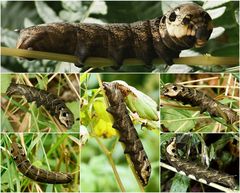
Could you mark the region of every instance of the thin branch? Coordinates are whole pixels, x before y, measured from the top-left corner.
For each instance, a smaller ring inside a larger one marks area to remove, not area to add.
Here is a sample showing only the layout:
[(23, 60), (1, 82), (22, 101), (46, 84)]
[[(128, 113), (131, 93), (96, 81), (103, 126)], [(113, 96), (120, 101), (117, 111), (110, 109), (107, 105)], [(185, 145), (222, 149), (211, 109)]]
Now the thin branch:
[(110, 164), (113, 170), (115, 178), (116, 178), (118, 184), (120, 189), (121, 189), (122, 192), (126, 192), (126, 191), (122, 183), (116, 168), (115, 165), (114, 161), (113, 161), (111, 152), (106, 148), (98, 138), (99, 137), (94, 137), (101, 148), (107, 157)]
[[(238, 191), (235, 191), (233, 190), (220, 185), (212, 182), (208, 184), (205, 180), (200, 179), (198, 180), (194, 178), (195, 177), (190, 175), (188, 176), (187, 177), (193, 180), (197, 181), (201, 183), (203, 183), (207, 185), (222, 191), (230, 193), (235, 193), (235, 192), (237, 193)], [(186, 174), (180, 172), (180, 173), (176, 170), (177, 169), (173, 167), (162, 162), (160, 162), (160, 166), (179, 174), (187, 176), (186, 175)]]
[[(77, 56), (64, 54), (46, 52), (38, 51), (28, 50), (13, 48), (1, 47), (1, 55), (8, 56), (13, 56), (25, 58), (44, 59), (54, 60), (75, 63), (79, 62), (80, 59)], [(238, 57), (217, 57), (206, 55), (201, 55), (203, 56), (185, 57), (174, 59), (174, 63), (177, 64), (186, 64), (194, 66), (206, 66), (221, 65), (230, 66), (238, 64)], [(112, 66), (116, 64), (113, 60), (105, 58), (94, 57), (90, 57), (86, 60), (85, 65), (85, 67), (91, 67), (98, 68)], [(140, 65), (145, 65), (143, 61), (134, 58), (124, 59), (124, 63), (123, 65), (133, 66)], [(154, 59), (152, 64), (164, 64), (165, 62), (161, 59)]]
[[(140, 180), (137, 174), (133, 164), (128, 154), (125, 155), (129, 166), (130, 166), (130, 168), (136, 180), (141, 191), (141, 192), (145, 192), (144, 188), (141, 182), (140, 181)], [(121, 143), (121, 144), (124, 149), (124, 144)]]
[(1, 47), (1, 55), (9, 56), (13, 56), (27, 58), (41, 59), (45, 59), (61, 61), (74, 63), (78, 62), (78, 58), (77, 57), (72, 55), (62, 54), (46, 52), (38, 51), (28, 50), (13, 48)]
[[(64, 77), (65, 77), (70, 87), (74, 92), (77, 96), (80, 101), (81, 98), (79, 92), (79, 91), (77, 91), (73, 84), (66, 73), (64, 73)], [(80, 90), (80, 88), (78, 89)]]

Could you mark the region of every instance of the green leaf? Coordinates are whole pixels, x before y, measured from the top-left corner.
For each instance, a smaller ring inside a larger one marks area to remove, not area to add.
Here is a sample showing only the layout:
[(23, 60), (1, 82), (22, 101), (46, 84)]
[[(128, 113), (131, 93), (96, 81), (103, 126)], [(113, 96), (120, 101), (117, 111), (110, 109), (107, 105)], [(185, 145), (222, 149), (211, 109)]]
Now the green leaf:
[(207, 125), (203, 127), (201, 127), (201, 128), (196, 131), (198, 132), (213, 132), (214, 127), (215, 129), (216, 123), (212, 123)]
[(81, 11), (77, 12), (72, 12), (64, 10), (59, 13), (59, 17), (64, 20), (70, 22), (81, 21), (83, 17), (83, 13)]
[(16, 32), (12, 31), (7, 29), (1, 28), (1, 43), (3, 43), (8, 47), (15, 47), (16, 45), (16, 41), (18, 36)]
[(210, 39), (214, 39), (222, 35), (225, 31), (226, 30), (222, 27), (215, 27), (217, 28), (213, 28), (213, 31), (211, 35)]
[(172, 133), (163, 133), (165, 134), (161, 134), (160, 139), (160, 143), (162, 147), (162, 144), (168, 141), (174, 137), (176, 135)]
[(161, 119), (164, 126), (171, 132), (187, 132), (194, 128), (195, 128), (195, 121), (194, 119), (190, 119), (188, 118), (192, 118), (193, 113), (192, 115), (191, 111), (175, 109), (167, 108), (162, 108), (160, 112), (161, 112)]
[(228, 2), (230, 2), (230, 0), (222, 0), (218, 1), (205, 1), (202, 7), (205, 9), (209, 9), (213, 8), (218, 7)]
[(140, 91), (133, 87), (128, 85), (126, 82), (118, 80), (113, 82), (117, 82), (122, 93), (126, 93), (125, 99), (127, 106), (132, 112), (136, 112), (139, 116), (139, 117), (150, 120), (157, 121), (159, 120), (159, 117), (157, 109), (157, 104), (152, 98)]
[(215, 19), (223, 15), (226, 9), (226, 6), (224, 6), (222, 7), (210, 10), (207, 11), (211, 18), (214, 19)]
[(12, 132), (14, 131), (9, 121), (7, 116), (6, 116), (5, 112), (1, 110), (1, 132), (5, 131)]
[(107, 6), (105, 2), (103, 1), (93, 1), (88, 11), (89, 11), (89, 14), (99, 14), (106, 15), (107, 13)]
[(235, 18), (238, 24), (239, 24), (239, 10), (235, 10)]
[(76, 12), (84, 8), (83, 7), (83, 6), (81, 1), (68, 1), (62, 0), (62, 6), (65, 10), (69, 11), (73, 11)]
[(227, 104), (231, 103), (236, 102), (236, 100), (229, 98), (224, 98), (223, 100), (219, 101), (219, 102), (223, 104)]
[(33, 21), (28, 18), (25, 18), (24, 21), (24, 27), (26, 28), (32, 26), (36, 25), (35, 24)]
[(0, 75), (1, 83), (1, 93), (6, 93), (7, 89), (9, 86), (12, 80), (13, 74), (2, 74)]
[(216, 155), (214, 146), (211, 144), (210, 149), (209, 157), (210, 161), (213, 159), (215, 159)]
[(186, 0), (184, 1), (164, 1), (160, 2), (162, 3), (162, 10), (164, 14), (168, 11), (182, 4), (189, 3), (193, 2), (190, 0)]
[(58, 22), (62, 22), (62, 21), (56, 14), (53, 9), (52, 9), (44, 2), (39, 1), (35, 1), (35, 5), (38, 13), (42, 20), (46, 23)]
[[(66, 103), (66, 105), (71, 111), (74, 115), (75, 121), (74, 127), (75, 126), (77, 122), (79, 123), (79, 121), (77, 121), (75, 120), (78, 119), (80, 116), (80, 106), (79, 101), (72, 101), (74, 102), (70, 102)], [(77, 124), (77, 128), (79, 129), (80, 125)]]
[(186, 176), (180, 175), (181, 174), (176, 174), (173, 179), (173, 181), (171, 187), (170, 192), (187, 192), (188, 187), (190, 183), (190, 179)]

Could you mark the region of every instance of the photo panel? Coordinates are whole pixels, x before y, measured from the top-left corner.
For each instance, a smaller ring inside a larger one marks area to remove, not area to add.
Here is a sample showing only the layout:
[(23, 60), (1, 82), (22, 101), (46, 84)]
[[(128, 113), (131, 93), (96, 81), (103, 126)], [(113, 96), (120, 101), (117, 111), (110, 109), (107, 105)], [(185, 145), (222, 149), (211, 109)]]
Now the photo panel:
[[(153, 72), (153, 71), (182, 73), (195, 72), (226, 72), (234, 69), (237, 72), (239, 52), (239, 25), (237, 12), (239, 8), (238, 1), (226, 1), (204, 1), (153, 1), (131, 1), (127, 2), (117, 1), (75, 1), (71, 2), (65, 1), (6, 1), (1, 4), (2, 54), (2, 66), (4, 71), (25, 72), (77, 72), (89, 69), (96, 72)], [(21, 56), (22, 60), (16, 59)], [(16, 20), (16, 13), (19, 14)]]
[(80, 186), (80, 141), (79, 134), (61, 133), (63, 134), (43, 133), (1, 133), (1, 192), (79, 192)]
[(81, 150), (81, 192), (119, 192), (121, 191), (134, 192), (144, 191), (155, 192), (159, 192), (159, 110), (158, 106), (159, 102), (159, 75), (155, 74), (81, 74), (81, 120), (81, 127), (80, 132), (87, 131), (90, 136)]
[(161, 97), (160, 101), (161, 127), (161, 131), (166, 132), (214, 132), (212, 133), (221, 132), (237, 132), (239, 129), (239, 84), (238, 73), (223, 73), (219, 74), (161, 74), (161, 86), (160, 93)]
[(161, 147), (161, 158), (160, 162), (161, 168), (161, 192), (238, 192), (239, 190), (239, 133), (217, 133), (210, 133), (206, 134), (200, 133), (180, 133), (176, 134), (172, 133), (162, 133), (160, 141)]
[(6, 132), (79, 132), (80, 98), (80, 86), (79, 82), (80, 76), (79, 74), (63, 74), (55, 73), (53, 74), (1, 74), (1, 100), (2, 112), (1, 131)]

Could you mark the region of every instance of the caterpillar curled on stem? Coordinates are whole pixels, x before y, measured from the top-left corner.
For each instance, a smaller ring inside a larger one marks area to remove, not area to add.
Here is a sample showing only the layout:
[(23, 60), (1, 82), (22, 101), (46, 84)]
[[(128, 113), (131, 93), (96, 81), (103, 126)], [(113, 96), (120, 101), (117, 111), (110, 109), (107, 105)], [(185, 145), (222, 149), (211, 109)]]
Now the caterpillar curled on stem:
[(28, 102), (32, 102), (35, 101), (37, 106), (38, 107), (42, 105), (43, 106), (49, 111), (51, 115), (55, 116), (60, 122), (62, 124), (68, 129), (70, 129), (74, 123), (74, 116), (70, 109), (66, 106), (64, 101), (60, 99), (55, 95), (44, 90), (40, 90), (40, 89), (22, 84), (11, 83), (6, 92), (7, 96), (17, 95), (21, 95), (25, 97)]
[(173, 64), (173, 58), (177, 58), (182, 50), (194, 47), (201, 47), (206, 43), (210, 36), (213, 28), (212, 24), (212, 20), (208, 13), (202, 9), (199, 5), (192, 3), (187, 3), (179, 6), (171, 10), (164, 15), (160, 17), (150, 20), (134, 22), (135, 23), (109, 24), (102, 25), (96, 24), (90, 24), (82, 23), (78, 24), (62, 23), (56, 23), (39, 25), (27, 28), (20, 31), (20, 36), (17, 42), (17, 48), (42, 51), (54, 52), (66, 54), (72, 54), (76, 56), (80, 59), (76, 66), (80, 67), (84, 67), (85, 60), (89, 57), (105, 57), (113, 59), (116, 63), (115, 68), (120, 68), (125, 58), (134, 58), (141, 59), (148, 67), (152, 67), (152, 60), (157, 57), (161, 58), (169, 65)]
[(227, 123), (232, 124), (237, 121), (239, 121), (239, 115), (234, 111), (230, 108), (225, 105), (222, 104), (212, 98), (201, 92), (193, 88), (189, 88), (182, 85), (178, 84), (169, 83), (164, 86), (161, 93), (162, 95), (172, 99), (174, 99), (183, 103), (184, 104), (189, 104), (194, 107), (194, 106), (198, 106), (200, 109), (200, 113), (207, 111), (211, 116), (216, 117), (221, 117), (226, 120)]
[(231, 189), (235, 189), (237, 186), (236, 182), (233, 176), (207, 167), (194, 162), (189, 161), (185, 159), (181, 159), (178, 155), (176, 145), (176, 137), (175, 137), (167, 144), (166, 151), (166, 157), (170, 164), (177, 169), (178, 172), (184, 172), (187, 176), (192, 175), (190, 176), (194, 176), (195, 179), (200, 180), (200, 179), (205, 180), (208, 184), (212, 182), (224, 185), (231, 188)]
[(19, 171), (25, 176), (35, 181), (44, 183), (55, 184), (63, 184), (72, 182), (73, 178), (71, 174), (59, 172), (54, 172), (41, 169), (34, 166), (33, 166), (27, 158), (22, 146), (21, 146), (15, 142), (13, 142), (11, 152), (13, 159), (15, 162)]
[(114, 122), (112, 127), (118, 130), (120, 135), (120, 142), (124, 143), (125, 147), (124, 153), (128, 154), (132, 162), (136, 172), (143, 186), (147, 186), (151, 173), (151, 166), (150, 162), (135, 128), (131, 119), (129, 115), (128, 116), (128, 111), (124, 102), (124, 98), (121, 92), (117, 87), (117, 83), (108, 83), (104, 82), (103, 84), (106, 95), (110, 104), (107, 110), (114, 118)]

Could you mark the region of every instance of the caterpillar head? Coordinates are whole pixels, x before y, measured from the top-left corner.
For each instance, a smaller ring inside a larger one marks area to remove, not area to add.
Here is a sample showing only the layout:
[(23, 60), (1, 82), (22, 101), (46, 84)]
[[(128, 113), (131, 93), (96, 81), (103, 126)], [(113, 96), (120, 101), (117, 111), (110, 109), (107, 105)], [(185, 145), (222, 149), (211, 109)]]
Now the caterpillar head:
[(206, 43), (209, 38), (211, 34), (213, 29), (212, 20), (209, 14), (205, 11), (204, 11), (202, 7), (196, 4), (189, 3), (181, 5), (170, 11), (163, 16), (161, 20), (161, 25), (165, 25), (165, 29), (163, 30), (160, 29), (160, 32), (163, 38), (166, 36), (170, 36), (168, 38), (172, 40), (176, 45), (180, 45), (186, 49), (194, 46), (197, 47), (202, 47)]
[(21, 162), (21, 160), (24, 160), (26, 156), (25, 152), (24, 151), (24, 150), (21, 145), (15, 142), (12, 142), (11, 147), (11, 153), (14, 160), (17, 160)]
[(103, 85), (106, 95), (111, 97), (108, 97), (109, 102), (112, 106), (117, 105), (116, 102), (117, 101), (118, 101), (117, 103), (123, 102), (123, 98), (122, 94), (118, 88), (119, 84), (116, 82), (103, 82)]
[(72, 112), (67, 108), (61, 107), (59, 111), (59, 120), (61, 123), (62, 124), (68, 129), (70, 129), (74, 123), (74, 116)]
[(177, 96), (182, 90), (183, 92), (183, 88), (182, 86), (177, 84), (170, 83), (168, 84), (167, 84), (163, 87), (161, 92), (162, 94), (163, 95), (172, 98), (170, 97), (174, 97)]
[(176, 137), (174, 137), (174, 138), (170, 140), (167, 146), (166, 150), (169, 155), (171, 155), (172, 158), (171, 158), (173, 162), (177, 157), (176, 148)]

